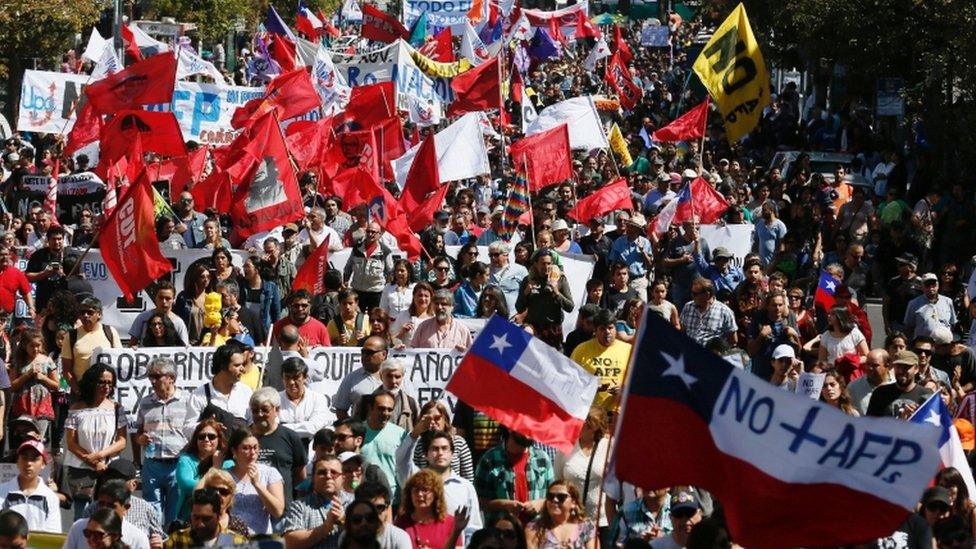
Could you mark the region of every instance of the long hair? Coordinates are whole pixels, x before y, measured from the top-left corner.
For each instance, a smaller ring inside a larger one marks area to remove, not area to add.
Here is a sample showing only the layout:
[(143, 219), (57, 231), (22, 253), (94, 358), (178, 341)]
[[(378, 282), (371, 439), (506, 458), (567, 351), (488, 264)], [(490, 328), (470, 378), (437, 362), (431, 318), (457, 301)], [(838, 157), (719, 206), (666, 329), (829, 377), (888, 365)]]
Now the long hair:
[[(181, 452), (193, 456), (197, 456), (197, 437), (203, 429), (208, 427), (214, 430), (217, 435), (215, 448), (221, 450), (226, 450), (226, 440), (223, 430), (223, 425), (218, 422), (213, 418), (207, 418), (197, 424), (187, 444)], [(200, 465), (198, 470), (205, 471), (209, 469), (213, 466), (213, 456), (211, 455), (201, 460)], [(219, 467), (223, 464), (215, 464)]]
[[(210, 273), (206, 263), (198, 263), (192, 264), (188, 270), (184, 280), (183, 288), (185, 293), (190, 297), (196, 297), (195, 291), (200, 280), (204, 273)], [(212, 288), (214, 277), (211, 277), (210, 285)], [(211, 289), (206, 287), (202, 290), (205, 292)]]
[(413, 489), (420, 488), (425, 488), (431, 491), (433, 495), (432, 513), (438, 523), (443, 521), (447, 515), (446, 499), (444, 495), (443, 486), (443, 482), (439, 475), (428, 469), (424, 469), (411, 476), (407, 481), (402, 492), (403, 495), (399, 511), (400, 516), (410, 516), (415, 510), (412, 500), (411, 494)]
[(968, 521), (970, 513), (971, 505), (969, 501), (970, 494), (963, 478), (959, 471), (953, 467), (948, 467), (939, 471), (935, 478), (936, 484), (950, 490), (956, 487), (956, 495), (952, 505), (952, 515), (958, 516)]
[(484, 305), (485, 296), (493, 298), (495, 305), (495, 313), (504, 318), (509, 318), (510, 314), (505, 296), (497, 286), (490, 285), (485, 287), (478, 301), (476, 312), (477, 318), (484, 318), (487, 312)]
[(431, 297), (431, 301), (427, 311), (417, 311), (413, 299), (412, 300), (408, 311), (411, 316), (420, 316), (421, 313), (430, 315), (433, 302), (434, 289), (428, 282), (418, 282), (414, 287), (412, 295), (415, 298), (420, 291), (427, 291)]
[[(547, 491), (558, 486), (562, 486), (566, 488), (571, 500), (576, 504), (575, 517), (574, 517), (577, 522), (586, 518), (585, 508), (580, 496), (580, 494), (576, 487), (562, 480), (556, 480), (548, 486)], [(548, 506), (543, 503), (542, 510), (536, 523), (535, 533), (537, 544), (541, 545), (542, 540), (545, 539), (546, 533), (555, 526), (554, 522), (548, 512)]]
[[(81, 400), (90, 406), (94, 405), (94, 400), (98, 383), (103, 373), (108, 372), (112, 375), (113, 387), (117, 384), (117, 376), (114, 369), (104, 364), (98, 363), (91, 366), (83, 375), (79, 382), (80, 394)], [(112, 397), (110, 392), (109, 398)]]
[(89, 521), (97, 524), (103, 528), (113, 539), (112, 547), (127, 547), (121, 543), (122, 531), (122, 518), (114, 509), (104, 508), (97, 508), (91, 514)]
[(162, 321), (164, 330), (162, 346), (184, 346), (171, 319), (166, 315), (155, 311), (147, 320), (145, 324), (144, 334), (142, 339), (141, 346), (146, 347), (157, 347), (161, 345), (155, 341), (150, 327), (150, 323), (157, 318)]
[(43, 335), (38, 329), (29, 329), (22, 332), (17, 342), (12, 358), (13, 367), (20, 369), (28, 363), (27, 347), (32, 341), (37, 340), (41, 342), (41, 348), (40, 353), (45, 353), (46, 346)]
[(843, 333), (847, 334), (851, 332), (855, 326), (850, 314), (846, 307), (837, 306), (830, 309), (830, 314), (835, 315), (836, 321), (837, 329)]
[(850, 415), (854, 415), (857, 411), (849, 394), (844, 376), (835, 369), (830, 369), (825, 372), (825, 375), (834, 378), (840, 387), (840, 394), (838, 398), (838, 408), (846, 414)]
[(506, 511), (495, 516), (492, 521), (486, 524), (487, 526), (501, 530), (496, 526), (501, 522), (507, 522), (513, 525), (516, 542), (516, 549), (524, 549), (526, 545), (524, 524), (517, 518)]
[(446, 404), (440, 400), (429, 400), (420, 408), (419, 416), (422, 417), (430, 410), (436, 407), (440, 413), (445, 426), (442, 430), (439, 426), (436, 430), (444, 431), (453, 437), (454, 435), (454, 429), (450, 421), (451, 415)]

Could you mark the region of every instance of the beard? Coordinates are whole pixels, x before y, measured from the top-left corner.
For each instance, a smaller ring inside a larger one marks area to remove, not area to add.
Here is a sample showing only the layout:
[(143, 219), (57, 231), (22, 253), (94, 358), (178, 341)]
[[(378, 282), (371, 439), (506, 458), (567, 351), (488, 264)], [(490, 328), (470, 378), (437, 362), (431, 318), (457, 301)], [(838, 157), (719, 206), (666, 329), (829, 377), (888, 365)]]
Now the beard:
[(440, 324), (446, 324), (451, 317), (451, 314), (445, 311), (438, 311), (435, 315), (435, 320)]

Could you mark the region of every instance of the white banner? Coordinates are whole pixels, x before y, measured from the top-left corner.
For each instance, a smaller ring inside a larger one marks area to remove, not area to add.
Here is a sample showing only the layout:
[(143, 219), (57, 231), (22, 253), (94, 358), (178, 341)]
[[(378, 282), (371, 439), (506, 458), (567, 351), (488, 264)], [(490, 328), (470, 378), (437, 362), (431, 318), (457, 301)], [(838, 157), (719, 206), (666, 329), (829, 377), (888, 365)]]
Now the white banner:
[[(188, 392), (211, 380), (210, 367), (214, 347), (160, 347), (148, 348), (97, 349), (92, 356), (92, 363), (102, 363), (115, 368), (118, 380), (116, 399), (128, 412), (132, 422), (138, 401), (152, 390), (146, 375), (146, 368), (151, 358), (164, 355), (175, 361), (177, 373), (177, 387)], [(442, 390), (464, 355), (456, 350), (440, 349), (407, 349), (393, 352), (392, 356), (402, 359), (406, 363), (404, 389), (422, 405), (428, 401), (445, 398), (452, 410), (457, 399)], [(324, 395), (331, 402), (343, 378), (351, 371), (361, 366), (361, 355), (359, 347), (318, 347), (310, 349), (308, 358), (315, 364), (310, 388)], [(268, 385), (280, 387), (279, 371), (272, 365), (280, 363), (280, 353), (274, 348), (256, 347), (255, 367), (260, 368), (268, 364)], [(336, 419), (330, 414), (327, 425)]]
[(238, 133), (230, 124), (234, 111), (249, 100), (260, 97), (264, 94), (264, 88), (220, 85), (177, 81), (175, 87), (172, 102), (168, 105), (155, 105), (147, 107), (147, 110), (162, 111), (172, 111), (179, 123), (185, 141), (192, 140), (202, 144), (224, 145), (230, 143)]
[(426, 12), (428, 25), (439, 27), (462, 25), (469, 22), (468, 13), (474, 5), (474, 0), (404, 0), (402, 6), (402, 20), (406, 28), (411, 28), (420, 15)]
[(450, 87), (450, 78), (430, 78), (419, 69), (409, 54), (408, 46), (401, 39), (390, 45), (367, 53), (352, 55), (333, 52), (333, 62), (349, 87), (392, 81), (396, 81), (396, 90), (398, 94), (398, 105), (405, 110), (407, 105), (405, 98), (399, 96), (410, 96), (423, 100), (450, 102), (453, 98), (453, 91)]
[(732, 266), (742, 268), (745, 256), (752, 251), (753, 234), (755, 227), (751, 224), (744, 224), (722, 225), (713, 224), (711, 225), (701, 225), (699, 229), (701, 237), (707, 242), (709, 248), (712, 252), (718, 247), (726, 247), (733, 255)]
[[(82, 172), (75, 174), (60, 175), (58, 181), (58, 195), (83, 195), (97, 192), (105, 189), (105, 184), (94, 172)], [(22, 179), (23, 189), (32, 192), (38, 192), (47, 193), (49, 181), (49, 176), (43, 175), (24, 175)]]
[(89, 82), (89, 76), (84, 74), (63, 73), (44, 71), (26, 70), (22, 81), (17, 123), (17, 130), (21, 132), (68, 133), (74, 124), (76, 112), (72, 110), (73, 105), (80, 99), (83, 87)]

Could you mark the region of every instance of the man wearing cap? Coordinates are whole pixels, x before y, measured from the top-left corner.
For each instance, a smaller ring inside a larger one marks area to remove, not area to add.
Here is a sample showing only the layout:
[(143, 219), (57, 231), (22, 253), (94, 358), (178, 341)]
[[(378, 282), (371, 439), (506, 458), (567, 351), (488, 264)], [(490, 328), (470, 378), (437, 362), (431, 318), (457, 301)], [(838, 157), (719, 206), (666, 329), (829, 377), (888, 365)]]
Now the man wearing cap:
[(699, 275), (712, 281), (713, 286), (717, 292), (725, 291), (732, 293), (745, 278), (741, 269), (732, 263), (734, 256), (726, 247), (717, 247), (712, 253), (712, 263), (710, 264), (706, 261), (700, 250), (701, 245), (695, 229), (693, 247), (693, 255)]
[(695, 251), (695, 241), (698, 241), (698, 249), (704, 260), (708, 261), (712, 254), (707, 242), (700, 238), (696, 221), (689, 220), (682, 223), (682, 231), (668, 241), (663, 253), (664, 257), (661, 262), (663, 267), (671, 276), (671, 300), (679, 309), (689, 300), (692, 283), (699, 277), (698, 270), (694, 257)]
[(79, 305), (78, 316), (82, 326), (70, 329), (61, 346), (62, 369), (72, 391), (76, 395), (80, 394), (78, 383), (91, 364), (91, 356), (96, 348), (120, 348), (122, 344), (118, 332), (112, 327), (102, 324), (102, 302), (96, 298), (90, 297), (83, 300)]
[(952, 299), (947, 296), (939, 294), (939, 282), (937, 276), (933, 273), (926, 273), (921, 278), (923, 293), (908, 303), (903, 321), (905, 334), (912, 338), (921, 335), (931, 335), (939, 325), (951, 330), (957, 320)]
[(885, 286), (884, 299), (881, 306), (881, 314), (884, 320), (886, 334), (903, 331), (904, 327), (905, 312), (908, 308), (908, 303), (922, 294), (922, 280), (915, 272), (918, 262), (913, 254), (906, 252), (894, 259), (898, 264), (898, 275), (890, 279)]
[[(505, 297), (509, 311), (515, 312), (515, 305), (518, 298), (518, 291), (522, 281), (528, 274), (527, 269), (522, 265), (510, 262), (511, 244), (507, 243), (502, 240), (497, 240), (488, 245), (489, 265), (489, 284), (498, 287)], [(487, 231), (482, 235), (487, 234), (492, 231)]]
[(680, 549), (686, 546), (691, 532), (696, 524), (702, 521), (702, 514), (699, 502), (694, 492), (681, 490), (672, 495), (671, 500), (670, 518), (673, 529), (670, 535), (653, 540), (650, 545), (652, 549)]
[(553, 248), (560, 253), (564, 253), (583, 254), (582, 250), (579, 245), (570, 238), (570, 228), (567, 222), (563, 219), (557, 219), (552, 222), (551, 231), (553, 235), (554, 244)]
[(889, 362), (889, 353), (884, 349), (878, 348), (870, 351), (867, 355), (863, 364), (865, 374), (851, 382), (847, 388), (853, 405), (861, 416), (866, 415), (869, 402), (874, 390), (880, 386), (895, 382)]
[(605, 223), (602, 217), (597, 216), (589, 221), (589, 233), (580, 239), (579, 243), (582, 253), (592, 256), (595, 260), (594, 269), (592, 278), (602, 280), (606, 277), (608, 270), (608, 263), (607, 258), (612, 248), (613, 242), (605, 233)]
[(773, 350), (771, 356), (772, 374), (769, 379), (771, 384), (791, 392), (795, 392), (797, 383), (799, 376), (804, 370), (802, 361), (796, 359), (796, 350), (792, 345), (786, 344), (779, 344)]
[(3, 510), (12, 510), (18, 512), (27, 520), (30, 530), (34, 532), (40, 531), (57, 533), (62, 531), (59, 498), (40, 476), (49, 456), (43, 444), (36, 440), (27, 440), (19, 445), (16, 451), (18, 475), (0, 485), (0, 498)]
[(913, 351), (903, 350), (895, 353), (891, 359), (895, 379), (894, 383), (877, 387), (872, 394), (867, 407), (867, 415), (878, 417), (898, 417), (907, 418), (929, 397), (933, 394), (932, 390), (920, 385), (916, 381), (919, 361), (917, 355)]
[(648, 238), (644, 236), (646, 222), (642, 214), (636, 213), (626, 223), (625, 234), (615, 240), (608, 258), (610, 262), (620, 262), (628, 265), (630, 276), (629, 286), (635, 290), (641, 299), (647, 300), (648, 275), (653, 265), (652, 246)]
[[(643, 205), (644, 211), (651, 215), (655, 215), (663, 205), (675, 199), (676, 195), (670, 188), (672, 181), (672, 174), (661, 172), (655, 179), (656, 187), (650, 190), (643, 198)], [(678, 179), (680, 182), (680, 175)]]
[(600, 378), (600, 384), (594, 403), (608, 410), (615, 410), (617, 406), (617, 399), (623, 380), (623, 376), (631, 353), (631, 345), (616, 338), (616, 317), (610, 310), (602, 310), (593, 318), (594, 334), (593, 338), (578, 345), (571, 355), (571, 359), (592, 374)]

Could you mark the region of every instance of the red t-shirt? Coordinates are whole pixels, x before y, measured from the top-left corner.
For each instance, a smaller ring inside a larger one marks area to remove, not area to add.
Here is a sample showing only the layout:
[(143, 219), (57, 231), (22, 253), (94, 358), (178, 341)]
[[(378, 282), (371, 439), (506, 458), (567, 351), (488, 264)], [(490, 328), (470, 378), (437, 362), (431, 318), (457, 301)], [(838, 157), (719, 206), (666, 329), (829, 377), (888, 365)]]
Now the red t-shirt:
[[(309, 346), (331, 346), (331, 341), (326, 326), (316, 319), (310, 317), (304, 324), (298, 327), (299, 332)], [(273, 332), (276, 340), (280, 331), (284, 326), (296, 324), (287, 316), (274, 323)]]
[(30, 294), (31, 290), (28, 280), (22, 271), (13, 266), (9, 266), (0, 273), (0, 310), (10, 313), (14, 313), (18, 289), (23, 297)]
[[(419, 549), (426, 547), (438, 549), (444, 546), (451, 536), (455, 521), (453, 516), (447, 515), (443, 521), (423, 524), (417, 523), (408, 516), (400, 516), (394, 521), (395, 525), (407, 532), (410, 537), (413, 549)], [(459, 536), (457, 547), (463, 543), (463, 536)]]

